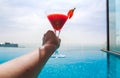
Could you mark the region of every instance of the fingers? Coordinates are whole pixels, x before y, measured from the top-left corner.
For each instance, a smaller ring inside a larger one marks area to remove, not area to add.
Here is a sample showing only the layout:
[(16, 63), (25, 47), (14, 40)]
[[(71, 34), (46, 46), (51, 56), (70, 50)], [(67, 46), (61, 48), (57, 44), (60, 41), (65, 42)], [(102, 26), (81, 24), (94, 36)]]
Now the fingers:
[(52, 30), (48, 30), (44, 35), (43, 39), (46, 41), (47, 40), (55, 37), (56, 36), (54, 32)]
[(60, 44), (60, 42), (61, 40), (57, 37), (53, 31), (49, 30), (44, 34), (43, 41), (43, 45), (49, 42), (51, 44), (56, 44), (54, 45)]
[(48, 35), (52, 34), (52, 35), (56, 36), (54, 32), (52, 30), (48, 30), (44, 35), (45, 37), (48, 33)]

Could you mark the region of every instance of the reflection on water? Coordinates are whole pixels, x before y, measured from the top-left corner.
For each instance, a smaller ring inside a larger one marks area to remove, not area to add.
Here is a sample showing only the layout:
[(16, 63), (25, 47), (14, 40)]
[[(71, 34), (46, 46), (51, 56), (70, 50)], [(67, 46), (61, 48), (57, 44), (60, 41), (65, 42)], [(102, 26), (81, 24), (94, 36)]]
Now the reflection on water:
[(109, 69), (107, 70), (109, 70), (108, 74), (108, 78), (120, 78), (120, 57), (117, 56), (117, 57), (113, 55), (109, 55)]

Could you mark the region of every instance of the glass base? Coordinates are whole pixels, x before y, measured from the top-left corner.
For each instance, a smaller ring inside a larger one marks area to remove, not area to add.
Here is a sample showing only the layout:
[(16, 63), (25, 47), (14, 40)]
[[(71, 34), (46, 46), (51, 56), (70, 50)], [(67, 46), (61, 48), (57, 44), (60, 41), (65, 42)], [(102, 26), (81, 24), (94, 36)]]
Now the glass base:
[(62, 54), (61, 54), (57, 49), (51, 57), (52, 58), (65, 58), (66, 56)]

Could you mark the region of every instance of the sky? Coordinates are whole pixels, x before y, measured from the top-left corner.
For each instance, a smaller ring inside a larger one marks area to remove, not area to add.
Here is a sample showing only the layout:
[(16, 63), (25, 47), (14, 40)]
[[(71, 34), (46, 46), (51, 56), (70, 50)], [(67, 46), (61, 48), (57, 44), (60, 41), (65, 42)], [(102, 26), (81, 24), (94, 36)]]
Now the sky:
[(45, 11), (49, 10), (50, 9), (64, 9), (68, 10), (75, 7), (76, 9), (73, 16), (69, 21), (68, 19), (66, 23), (64, 26), (61, 31), (60, 37), (61, 39), (61, 43), (64, 44), (68, 45), (70, 44), (81, 45), (101, 44), (105, 44), (106, 42), (106, 0), (0, 0), (0, 43), (3, 43), (7, 41), (15, 43), (26, 43), (33, 44), (37, 43), (41, 44), (43, 35), (47, 30), (53, 30), (46, 16)]

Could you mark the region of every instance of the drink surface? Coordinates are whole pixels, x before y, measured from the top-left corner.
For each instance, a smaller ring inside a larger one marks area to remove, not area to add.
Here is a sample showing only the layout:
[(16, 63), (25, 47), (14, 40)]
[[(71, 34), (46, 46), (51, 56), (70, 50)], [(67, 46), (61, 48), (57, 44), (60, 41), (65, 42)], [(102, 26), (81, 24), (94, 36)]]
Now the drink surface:
[(51, 24), (55, 30), (61, 30), (61, 29), (67, 20), (68, 18), (68, 16), (63, 14), (50, 14), (47, 16)]

